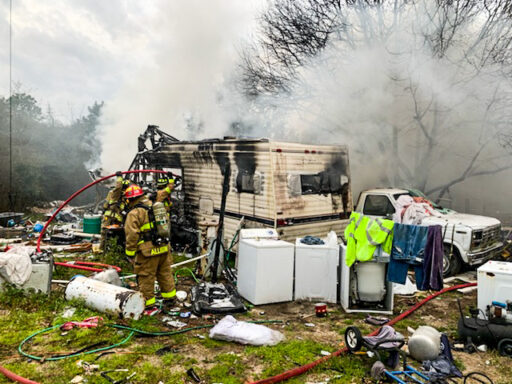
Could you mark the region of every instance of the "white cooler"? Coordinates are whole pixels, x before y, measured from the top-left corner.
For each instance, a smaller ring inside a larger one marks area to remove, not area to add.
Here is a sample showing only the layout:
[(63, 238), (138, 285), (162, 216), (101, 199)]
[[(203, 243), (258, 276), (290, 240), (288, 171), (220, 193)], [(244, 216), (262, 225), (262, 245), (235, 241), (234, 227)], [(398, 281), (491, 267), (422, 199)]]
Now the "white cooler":
[[(487, 306), (492, 304), (492, 301), (496, 301), (506, 303), (507, 300), (512, 301), (512, 262), (506, 262), (491, 260), (481, 266), (477, 270), (477, 287), (478, 291), (477, 298), (478, 307), (485, 315), (486, 313)], [(479, 317), (483, 317), (481, 313)]]
[(237, 288), (240, 295), (253, 304), (257, 305), (289, 301), (293, 300), (294, 244), (277, 239), (277, 232), (272, 229), (242, 229), (240, 233), (240, 240), (238, 252), (238, 265)]
[(339, 246), (331, 244), (315, 245), (302, 244), (300, 238), (296, 240), (295, 249), (295, 300), (311, 300), (332, 303), (337, 303), (337, 285), (339, 258)]

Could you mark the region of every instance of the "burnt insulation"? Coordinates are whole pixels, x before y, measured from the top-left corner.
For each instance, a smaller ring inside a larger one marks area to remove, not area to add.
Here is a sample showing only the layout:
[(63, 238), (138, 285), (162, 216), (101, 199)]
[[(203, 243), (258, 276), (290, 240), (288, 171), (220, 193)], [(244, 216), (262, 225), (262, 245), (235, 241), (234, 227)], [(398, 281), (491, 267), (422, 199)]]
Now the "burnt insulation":
[(245, 192), (254, 193), (254, 176), (256, 169), (256, 159), (254, 153), (256, 149), (253, 144), (239, 143), (235, 147), (234, 157), (238, 170), (236, 181), (236, 185), (238, 192)]

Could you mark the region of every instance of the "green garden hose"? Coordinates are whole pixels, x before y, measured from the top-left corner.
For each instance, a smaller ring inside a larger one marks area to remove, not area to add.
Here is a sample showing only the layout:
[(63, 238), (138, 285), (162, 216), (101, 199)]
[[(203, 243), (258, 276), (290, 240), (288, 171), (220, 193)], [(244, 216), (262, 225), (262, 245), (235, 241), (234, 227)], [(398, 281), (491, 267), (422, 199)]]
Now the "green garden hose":
[(200, 282), (197, 278), (194, 273), (191, 269), (187, 267), (185, 267), (178, 269), (174, 274), (174, 279), (176, 283), (177, 281), (177, 276), (180, 271), (185, 271), (189, 272), (192, 277), (197, 284), (201, 283)]
[[(128, 342), (134, 334), (139, 334), (148, 337), (167, 336), (171, 336), (184, 333), (195, 330), (208, 328), (212, 328), (214, 324), (205, 325), (182, 329), (180, 330), (168, 332), (150, 332), (139, 329), (117, 324), (106, 324), (107, 326), (112, 328), (130, 331), (127, 337), (119, 342), (106, 347), (99, 348), (83, 352), (77, 352), (66, 355), (54, 357), (48, 357), (48, 358), (32, 355), (24, 351), (23, 350), (23, 346), (30, 340), (36, 336), (59, 328), (62, 324), (54, 326), (37, 331), (24, 339), (18, 346), (18, 352), (22, 355), (28, 358), (39, 361), (55, 361), (77, 356), (82, 355), (87, 355), (112, 349), (120, 346)], [(249, 323), (261, 324), (278, 323), (282, 323), (282, 320), (261, 320), (259, 321), (249, 321)]]
[(18, 352), (22, 355), (31, 359), (39, 361), (54, 361), (61, 360), (66, 358), (73, 357), (80, 355), (86, 355), (98, 352), (109, 350), (117, 347), (124, 344), (129, 341), (135, 332), (131, 331), (127, 337), (121, 341), (112, 345), (106, 347), (94, 349), (89, 351), (73, 353), (68, 355), (55, 357), (48, 357), (48, 358), (36, 356), (24, 352), (22, 348), (24, 344), (36, 336), (43, 333), (48, 332), (60, 327), (63, 324), (59, 324), (36, 332), (24, 339), (20, 344), (18, 348)]

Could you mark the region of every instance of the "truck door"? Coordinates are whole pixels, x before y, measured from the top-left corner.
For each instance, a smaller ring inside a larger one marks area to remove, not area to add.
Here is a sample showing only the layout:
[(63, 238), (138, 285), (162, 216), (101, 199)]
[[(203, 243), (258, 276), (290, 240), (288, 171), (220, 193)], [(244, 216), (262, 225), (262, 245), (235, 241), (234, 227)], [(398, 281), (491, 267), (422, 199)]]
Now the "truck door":
[(365, 199), (363, 207), (363, 214), (368, 216), (372, 216), (385, 218), (392, 219), (392, 215), (395, 213), (395, 209), (388, 196), (386, 195), (368, 194)]

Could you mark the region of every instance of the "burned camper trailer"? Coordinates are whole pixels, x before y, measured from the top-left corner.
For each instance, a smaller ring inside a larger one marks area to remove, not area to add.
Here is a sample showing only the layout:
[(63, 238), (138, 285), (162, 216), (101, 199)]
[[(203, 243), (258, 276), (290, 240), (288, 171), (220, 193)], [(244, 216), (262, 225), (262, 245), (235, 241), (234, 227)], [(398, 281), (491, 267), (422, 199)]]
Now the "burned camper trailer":
[(243, 216), (246, 228), (265, 227), (277, 229), (281, 239), (290, 240), (307, 235), (324, 236), (332, 229), (340, 235), (353, 208), (350, 181), (348, 147), (340, 145), (309, 145), (264, 139), (230, 138), (195, 141), (181, 141), (163, 132), (156, 126), (149, 126), (145, 133), (139, 137), (139, 151), (132, 164), (131, 169), (159, 169), (171, 171), (182, 176), (181, 190), (176, 191), (177, 198), (171, 214), (174, 228), (190, 226), (205, 233), (210, 229), (210, 237), (217, 223), (221, 199), (223, 172), (226, 162), (231, 162), (230, 188), (227, 198), (224, 226), (224, 241), (228, 246)]

